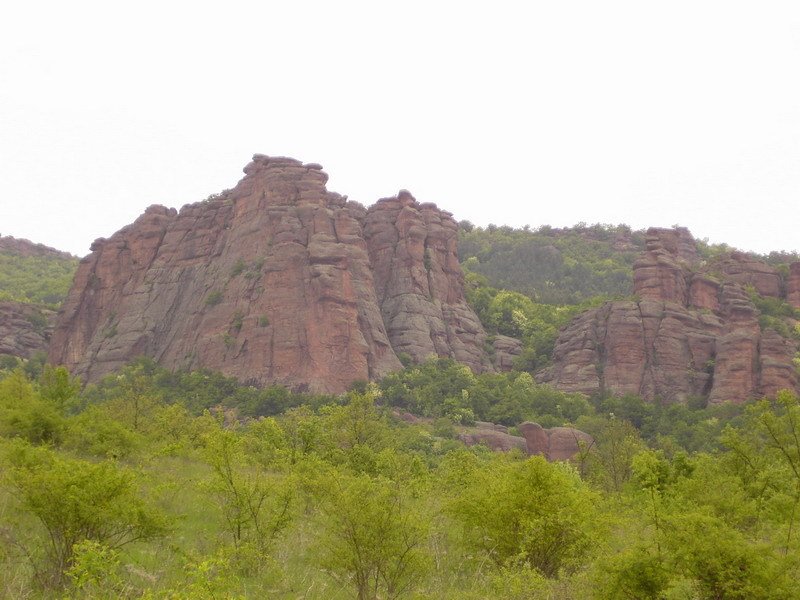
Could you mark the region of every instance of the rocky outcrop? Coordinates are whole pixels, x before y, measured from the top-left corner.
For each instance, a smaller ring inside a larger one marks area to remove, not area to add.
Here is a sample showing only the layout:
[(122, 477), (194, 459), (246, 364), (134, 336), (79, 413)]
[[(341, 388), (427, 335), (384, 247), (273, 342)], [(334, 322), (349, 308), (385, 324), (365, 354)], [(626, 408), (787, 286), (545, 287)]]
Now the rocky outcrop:
[(430, 204), (419, 204), (405, 191), (368, 209), (326, 189), (327, 176), (319, 166), (290, 159), (256, 155), (236, 188), (178, 211), (153, 205), (134, 223), (92, 245), (92, 253), (81, 261), (70, 293), (61, 311), (48, 356), (52, 362), (65, 365), (91, 382), (139, 355), (149, 355), (168, 368), (212, 368), (254, 384), (280, 383), (292, 388), (331, 392), (343, 391), (354, 381), (378, 378), (402, 366), (397, 355), (404, 352), (419, 361), (431, 355), (452, 357), (478, 370), (493, 368), (484, 349), (486, 334), (464, 299), (463, 278), (456, 256), (456, 225), (451, 216)]
[(526, 440), (522, 437), (510, 435), (506, 427), (489, 423), (477, 422), (475, 428), (466, 429), (459, 434), (458, 439), (468, 446), (483, 445), (495, 451), (502, 451), (507, 452), (516, 449), (521, 451), (527, 453), (527, 447)]
[(401, 191), (397, 197), (382, 199), (367, 211), (364, 221), (364, 235), (372, 267), (377, 298), (392, 348), (398, 353), (407, 353), (414, 361), (421, 361), (431, 356), (450, 356), (478, 371), (492, 368), (484, 347), (487, 335), (473, 310), (467, 304), (464, 293), (464, 283), (457, 252), (457, 224), (450, 213), (443, 212), (432, 204), (419, 204), (407, 191)]
[(800, 262), (795, 262), (790, 265), (790, 269), (786, 284), (786, 299), (789, 304), (795, 308), (800, 309)]
[(593, 444), (593, 438), (585, 432), (569, 427), (557, 427), (546, 429), (534, 422), (523, 422), (518, 428), (526, 441), (528, 455), (542, 455), (549, 461), (561, 461), (570, 459), (581, 451), (589, 450)]
[(613, 302), (580, 315), (561, 332), (555, 346), (552, 366), (539, 376), (540, 381), (547, 382), (562, 390), (586, 393), (636, 394), (648, 399), (666, 402), (684, 402), (691, 396), (707, 398), (710, 403), (729, 401), (741, 402), (749, 398), (771, 394), (782, 388), (797, 389), (797, 377), (792, 361), (796, 345), (771, 330), (761, 331), (758, 311), (743, 286), (752, 286), (763, 295), (780, 295), (781, 279), (770, 266), (740, 253), (734, 253), (716, 266), (714, 272), (704, 271), (697, 261), (691, 238), (686, 230), (650, 229), (647, 236), (647, 249), (634, 266), (634, 293), (640, 297), (637, 301)]
[(53, 327), (55, 312), (32, 304), (6, 301), (0, 303), (0, 355), (9, 355), (21, 358), (31, 358), (35, 353), (46, 351)]
[(769, 265), (742, 252), (732, 252), (720, 265), (724, 279), (745, 286), (753, 286), (761, 296), (777, 298), (781, 297), (781, 278), (777, 271)]
[(493, 363), (500, 371), (507, 371), (513, 369), (515, 361), (523, 352), (523, 346), (521, 340), (507, 336), (501, 335), (497, 335), (491, 340), (493, 352)]
[(570, 459), (581, 451), (591, 449), (593, 442), (593, 438), (584, 432), (570, 427), (557, 427), (546, 429), (534, 422), (525, 422), (518, 426), (521, 436), (510, 435), (506, 427), (486, 422), (477, 422), (475, 428), (465, 428), (458, 436), (459, 440), (469, 446), (482, 445), (496, 451), (510, 451), (515, 449), (520, 450), (529, 455), (542, 455), (549, 461), (561, 461)]

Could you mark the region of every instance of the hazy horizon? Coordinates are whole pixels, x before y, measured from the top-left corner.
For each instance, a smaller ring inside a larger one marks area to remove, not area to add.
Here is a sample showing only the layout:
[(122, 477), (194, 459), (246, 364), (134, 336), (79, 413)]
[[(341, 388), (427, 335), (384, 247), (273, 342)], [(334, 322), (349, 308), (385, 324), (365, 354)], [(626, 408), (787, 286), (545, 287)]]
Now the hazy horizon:
[(800, 83), (793, 74), (800, 59), (800, 7), (794, 3), (676, 2), (656, 7), (637, 2), (497, 3), (490, 9), (466, 4), (408, 2), (387, 7), (376, 3), (229, 3), (217, 10), (189, 3), (158, 4), (146, 1), (122, 8), (99, 2), (19, 4), (9, 8), (0, 31), (0, 174), (4, 186), (0, 232), (85, 256), (95, 238), (107, 237), (136, 218), (150, 203), (178, 207), (235, 185), (252, 154), (282, 155), (321, 164), (330, 177), (328, 188), (366, 205), (403, 189), (477, 225), (566, 227), (580, 222), (690, 228), (695, 237), (757, 253), (800, 250), (795, 224), (800, 193)]

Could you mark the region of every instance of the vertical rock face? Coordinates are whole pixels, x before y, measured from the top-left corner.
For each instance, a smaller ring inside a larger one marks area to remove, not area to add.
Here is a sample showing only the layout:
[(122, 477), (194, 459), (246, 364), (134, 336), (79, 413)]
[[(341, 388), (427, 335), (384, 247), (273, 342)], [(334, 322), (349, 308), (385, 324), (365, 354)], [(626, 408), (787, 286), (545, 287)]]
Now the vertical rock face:
[(373, 268), (378, 300), (391, 344), (396, 352), (407, 354), (417, 362), (432, 356), (450, 356), (478, 371), (491, 369), (484, 347), (486, 335), (477, 317), (466, 302), (462, 274), (457, 255), (457, 225), (452, 216), (429, 204), (418, 204), (408, 192), (403, 191), (396, 197), (381, 200), (367, 211), (364, 228), (368, 251)]
[(795, 308), (800, 308), (800, 262), (795, 262), (790, 265), (790, 270), (786, 285), (786, 299), (789, 304)]
[(759, 314), (742, 285), (751, 285), (763, 295), (779, 296), (781, 288), (780, 277), (770, 266), (739, 253), (734, 253), (723, 262), (719, 273), (699, 273), (694, 242), (686, 230), (650, 229), (648, 233), (646, 250), (634, 266), (634, 291), (641, 299), (635, 302), (613, 302), (580, 315), (560, 334), (555, 347), (552, 366), (539, 377), (563, 390), (587, 393), (637, 394), (651, 400), (682, 402), (693, 396), (706, 398), (712, 403), (728, 401), (741, 402), (751, 397), (771, 394), (782, 388), (797, 389), (797, 378), (792, 359), (797, 345), (771, 330), (761, 331), (758, 320)]
[(781, 296), (781, 278), (775, 269), (765, 263), (740, 252), (733, 252), (722, 264), (722, 269), (725, 279), (744, 285), (752, 285), (761, 296), (778, 298)]
[(179, 211), (153, 205), (133, 224), (92, 246), (92, 253), (81, 262), (71, 292), (61, 311), (49, 352), (50, 361), (68, 366), (91, 382), (140, 354), (151, 356), (167, 368), (212, 368), (255, 384), (280, 383), (290, 387), (332, 392), (344, 391), (353, 381), (376, 378), (401, 367), (397, 352), (406, 352), (418, 360), (430, 354), (453, 357), (477, 368), (491, 368), (483, 350), (484, 331), (464, 300), (462, 278), (455, 249), (456, 222), (432, 205), (419, 205), (406, 193), (367, 209), (325, 189), (327, 176), (318, 165), (305, 165), (296, 160), (255, 155), (236, 188)]

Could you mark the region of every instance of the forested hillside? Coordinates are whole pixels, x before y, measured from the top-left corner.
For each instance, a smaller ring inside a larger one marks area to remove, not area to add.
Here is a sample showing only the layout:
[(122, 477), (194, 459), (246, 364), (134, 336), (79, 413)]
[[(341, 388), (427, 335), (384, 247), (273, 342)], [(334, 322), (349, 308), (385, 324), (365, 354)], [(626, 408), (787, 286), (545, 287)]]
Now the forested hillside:
[(644, 247), (644, 231), (633, 231), (625, 225), (613, 226), (597, 225), (560, 229), (545, 226), (535, 229), (491, 225), (485, 228), (477, 227), (463, 220), (460, 224), (459, 245), (459, 258), (465, 270), (485, 276), (492, 287), (520, 292), (541, 303), (558, 305), (579, 304), (593, 298), (624, 296), (632, 292), (632, 264)]
[(50, 248), (23, 240), (3, 236), (0, 240), (0, 301), (11, 301), (42, 304), (52, 308), (58, 306), (64, 299), (70, 287), (78, 262), (78, 258)]
[[(459, 259), (464, 269), (483, 276), (491, 287), (522, 293), (539, 303), (558, 305), (576, 305), (599, 297), (606, 298), (623, 297), (632, 294), (632, 268), (635, 261), (645, 249), (645, 230), (634, 231), (626, 225), (580, 224), (573, 227), (559, 229), (544, 225), (536, 229), (490, 225), (486, 228), (475, 226), (468, 221), (460, 221), (459, 226)], [(756, 259), (762, 260), (781, 271), (788, 271), (789, 264), (800, 260), (798, 253), (775, 251), (766, 255), (750, 254)], [(725, 244), (711, 244), (703, 240), (696, 240), (697, 250), (703, 260), (714, 261), (737, 250)]]

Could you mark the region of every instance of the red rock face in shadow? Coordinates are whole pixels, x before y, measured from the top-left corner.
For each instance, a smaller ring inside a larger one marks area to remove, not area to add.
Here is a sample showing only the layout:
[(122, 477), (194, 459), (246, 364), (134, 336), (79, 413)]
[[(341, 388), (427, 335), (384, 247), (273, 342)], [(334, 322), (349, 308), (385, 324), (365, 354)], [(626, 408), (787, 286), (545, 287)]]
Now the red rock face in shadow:
[(647, 399), (668, 402), (684, 402), (691, 396), (705, 397), (712, 403), (728, 401), (737, 402), (774, 393), (781, 388), (797, 389), (798, 381), (792, 360), (796, 345), (770, 330), (761, 331), (758, 320), (759, 313), (742, 285), (751, 285), (763, 295), (780, 294), (781, 282), (776, 272), (766, 264), (736, 252), (722, 262), (721, 272), (704, 273), (697, 262), (691, 237), (686, 230), (650, 229), (648, 233), (646, 251), (634, 266), (634, 291), (641, 299), (635, 302), (613, 302), (580, 315), (561, 332), (555, 346), (552, 366), (538, 377), (562, 390), (586, 393), (638, 394)]
[(786, 285), (786, 299), (789, 304), (795, 308), (800, 308), (800, 262), (795, 262), (790, 265), (790, 270)]
[(432, 355), (453, 357), (479, 369), (492, 369), (483, 351), (484, 331), (464, 300), (462, 277), (456, 254), (456, 224), (450, 216), (431, 205), (418, 204), (407, 194), (380, 202), (369, 210), (325, 189), (327, 176), (318, 165), (305, 165), (296, 160), (255, 155), (235, 189), (179, 211), (153, 205), (131, 225), (92, 246), (92, 253), (81, 261), (71, 292), (61, 311), (48, 356), (52, 362), (65, 365), (92, 382), (139, 355), (149, 355), (168, 368), (211, 368), (256, 384), (279, 383), (294, 388), (339, 393), (354, 381), (378, 378), (401, 367), (396, 352), (407, 352), (417, 360)]
[(10, 301), (0, 302), (0, 355), (8, 355), (27, 359), (37, 352), (46, 351), (52, 333), (55, 316), (54, 311), (38, 307), (30, 304)]

